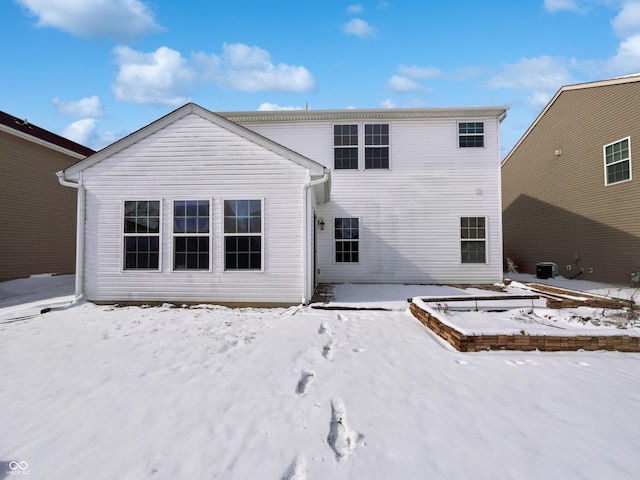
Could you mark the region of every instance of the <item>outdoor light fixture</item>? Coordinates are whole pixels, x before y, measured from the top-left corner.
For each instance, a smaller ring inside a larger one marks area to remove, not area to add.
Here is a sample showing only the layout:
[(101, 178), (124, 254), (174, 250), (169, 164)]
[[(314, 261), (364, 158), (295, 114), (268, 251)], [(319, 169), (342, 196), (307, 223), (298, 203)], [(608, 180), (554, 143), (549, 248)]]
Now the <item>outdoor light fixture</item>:
[(324, 230), (325, 224), (323, 218), (318, 218), (318, 225), (320, 228), (320, 230)]

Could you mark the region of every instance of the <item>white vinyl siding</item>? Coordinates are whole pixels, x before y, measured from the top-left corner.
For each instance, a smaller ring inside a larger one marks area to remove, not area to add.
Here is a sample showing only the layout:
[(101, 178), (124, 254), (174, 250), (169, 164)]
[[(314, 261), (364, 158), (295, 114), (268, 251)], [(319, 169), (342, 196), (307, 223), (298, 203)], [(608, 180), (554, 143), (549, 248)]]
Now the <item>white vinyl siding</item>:
[[(183, 301), (233, 303), (299, 303), (302, 297), (303, 285), (303, 187), (309, 180), (309, 170), (194, 113), (190, 114), (83, 171), (83, 183), (86, 189), (86, 210), (85, 291), (88, 299), (98, 301), (164, 301), (177, 299)], [(264, 217), (269, 219), (262, 232), (264, 242), (269, 248), (268, 254), (263, 257), (263, 271), (224, 272), (223, 202), (226, 199), (263, 198)], [(135, 275), (122, 270), (122, 212), (125, 199), (162, 199), (161, 234), (162, 250), (160, 272), (136, 271)], [(187, 199), (211, 199), (211, 271), (174, 270), (172, 250), (173, 234), (172, 202)]]
[[(413, 119), (358, 123), (389, 123), (393, 166), (388, 170), (332, 170), (331, 201), (316, 207), (316, 214), (327, 222), (326, 230), (316, 232), (318, 281), (322, 283), (493, 283), (502, 280), (499, 123), (497, 118), (483, 117), (469, 120), (483, 123), (484, 148), (459, 148), (457, 135), (460, 119)], [(247, 123), (243, 125), (332, 169), (334, 162), (333, 126), (337, 121), (314, 121), (261, 124)], [(483, 264), (460, 264), (460, 216), (487, 217), (487, 262)], [(361, 218), (360, 236), (367, 240), (359, 245), (359, 260), (358, 264), (335, 262), (333, 218)]]

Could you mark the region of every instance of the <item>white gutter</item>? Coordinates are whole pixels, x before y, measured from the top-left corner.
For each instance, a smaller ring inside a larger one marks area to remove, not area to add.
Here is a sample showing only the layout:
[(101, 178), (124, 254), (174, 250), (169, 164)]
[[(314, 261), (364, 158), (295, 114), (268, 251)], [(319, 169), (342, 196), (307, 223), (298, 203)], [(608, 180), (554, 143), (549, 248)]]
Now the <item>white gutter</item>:
[(56, 173), (60, 184), (67, 187), (75, 188), (78, 190), (77, 201), (77, 220), (76, 243), (76, 264), (75, 287), (75, 297), (72, 303), (75, 303), (84, 297), (84, 226), (86, 213), (85, 208), (86, 191), (82, 183), (82, 172), (79, 173), (79, 178), (78, 182), (73, 182), (66, 179), (64, 170)]
[(307, 212), (308, 214), (308, 192), (310, 187), (327, 182), (329, 175), (328, 170), (325, 168), (323, 176), (319, 179), (310, 181), (304, 185), (303, 190), (303, 272), (303, 283), (302, 304), (305, 304), (310, 301), (313, 293), (310, 291), (316, 286), (311, 286), (311, 281), (308, 277), (311, 267), (311, 259), (309, 253), (309, 248), (308, 241), (309, 237)]

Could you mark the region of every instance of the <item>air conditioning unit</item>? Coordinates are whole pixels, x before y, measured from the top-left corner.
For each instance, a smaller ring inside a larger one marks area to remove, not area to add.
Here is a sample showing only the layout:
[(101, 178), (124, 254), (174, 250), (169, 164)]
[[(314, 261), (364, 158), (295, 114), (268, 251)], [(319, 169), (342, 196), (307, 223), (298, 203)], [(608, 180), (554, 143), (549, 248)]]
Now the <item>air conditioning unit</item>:
[(541, 262), (537, 264), (536, 273), (537, 278), (542, 279), (547, 279), (552, 278), (558, 275), (558, 268), (556, 263), (550, 262)]

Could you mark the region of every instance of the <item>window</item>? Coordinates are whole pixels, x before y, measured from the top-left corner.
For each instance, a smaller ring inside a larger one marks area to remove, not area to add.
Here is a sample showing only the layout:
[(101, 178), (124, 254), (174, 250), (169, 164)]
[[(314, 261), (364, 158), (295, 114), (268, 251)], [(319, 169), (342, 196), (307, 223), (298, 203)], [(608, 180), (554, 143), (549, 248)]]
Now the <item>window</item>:
[(334, 169), (358, 169), (358, 125), (334, 125)]
[(173, 206), (173, 255), (174, 261), (173, 266), (174, 270), (209, 270), (210, 230), (210, 205), (208, 200), (191, 200), (189, 201), (174, 201)]
[(262, 200), (224, 200), (224, 238), (225, 260), (225, 270), (260, 270), (262, 266)]
[(124, 241), (124, 259), (123, 266), (125, 270), (159, 270), (160, 236), (160, 201), (124, 201)]
[(605, 173), (605, 184), (608, 185), (632, 179), (631, 178), (630, 143), (630, 138), (628, 137), (617, 142), (604, 146)]
[(335, 218), (335, 262), (359, 262), (359, 222), (358, 218)]
[(484, 147), (484, 122), (461, 122), (458, 124), (459, 142), (459, 148), (474, 147)]
[(365, 169), (389, 169), (389, 124), (365, 124)]
[(461, 263), (486, 263), (486, 221), (485, 217), (462, 217), (460, 225), (461, 229)]

